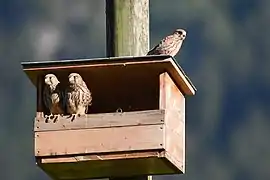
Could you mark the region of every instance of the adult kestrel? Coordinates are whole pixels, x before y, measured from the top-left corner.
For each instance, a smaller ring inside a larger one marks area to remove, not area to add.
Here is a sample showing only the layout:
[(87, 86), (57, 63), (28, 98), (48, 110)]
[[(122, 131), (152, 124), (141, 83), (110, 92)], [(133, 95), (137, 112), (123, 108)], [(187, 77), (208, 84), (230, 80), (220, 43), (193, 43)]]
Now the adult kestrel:
[(185, 30), (181, 29), (176, 29), (173, 33), (173, 34), (167, 36), (163, 39), (161, 40), (159, 44), (152, 48), (147, 54), (148, 55), (169, 55), (173, 57), (177, 54), (181, 47), (183, 42), (185, 39), (187, 34)]
[(69, 84), (66, 90), (66, 103), (67, 113), (71, 115), (72, 117), (72, 122), (76, 117), (78, 115), (82, 115), (86, 114), (88, 110), (88, 106), (90, 106), (92, 101), (92, 97), (91, 93), (86, 84), (82, 78), (78, 73), (71, 73), (68, 77)]
[(44, 77), (45, 85), (44, 83), (43, 96), (43, 101), (45, 106), (49, 111), (50, 115), (48, 116), (49, 115), (44, 116), (47, 118), (45, 120), (46, 122), (53, 117), (54, 119), (54, 123), (59, 117), (60, 114), (61, 116), (64, 112), (63, 101), (63, 94), (61, 90), (60, 91), (59, 83), (60, 83), (56, 76), (53, 74), (48, 74)]

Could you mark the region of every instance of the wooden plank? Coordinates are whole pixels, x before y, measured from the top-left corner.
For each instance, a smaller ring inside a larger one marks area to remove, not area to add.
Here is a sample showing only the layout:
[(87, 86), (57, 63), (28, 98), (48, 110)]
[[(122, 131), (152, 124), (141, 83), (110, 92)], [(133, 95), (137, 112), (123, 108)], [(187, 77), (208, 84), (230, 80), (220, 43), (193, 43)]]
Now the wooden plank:
[(156, 65), (165, 64), (163, 65), (169, 64), (167, 63), (171, 61), (168, 59), (162, 61), (158, 60), (141, 61), (127, 62), (121, 62), (115, 61), (114, 63), (110, 63), (90, 64), (75, 65), (59, 66), (42, 67), (30, 68), (25, 69), (23, 70), (27, 73), (33, 71), (40, 71), (44, 70), (48, 71), (55, 70), (66, 69), (83, 68), (96, 68), (103, 67), (118, 66), (123, 67), (121, 66), (138, 65), (149, 65), (158, 64)]
[(35, 155), (38, 156), (67, 155), (70, 154), (93, 153), (109, 152), (126, 151), (158, 149), (162, 149), (164, 146), (163, 142), (164, 136), (164, 131), (163, 125), (149, 125), (145, 126), (140, 126), (118, 127), (111, 128), (89, 129), (70, 130), (58, 131), (51, 131), (35, 132)]
[(120, 177), (124, 178), (125, 177), (147, 175), (154, 175), (171, 174), (182, 173), (169, 161), (163, 157), (157, 158), (159, 157), (147, 157), (145, 158), (133, 158), (127, 159), (105, 160), (101, 160), (81, 161), (70, 163), (46, 163), (38, 164), (42, 169), (52, 177), (56, 179), (69, 180), (87, 179), (98, 178), (110, 178), (115, 177), (119, 178)]
[(167, 55), (146, 55), (148, 56), (142, 55), (144, 56), (131, 56), (111, 57), (94, 58), (90, 59), (71, 59), (59, 60), (39, 61), (34, 62), (32, 61), (25, 62), (21, 62), (21, 66), (22, 65), (24, 70), (30, 69), (33, 68), (44, 67), (63, 66), (74, 65), (74, 64), (78, 65), (89, 64), (104, 64), (104, 63), (108, 64), (118, 62), (125, 62), (138, 61), (142, 61), (157, 60), (161, 61), (168, 58), (171, 58), (171, 56)]
[(103, 160), (101, 161), (108, 160), (125, 159), (144, 158), (156, 157), (158, 158), (165, 157), (165, 151), (157, 150), (150, 150), (146, 151), (140, 151), (120, 152), (107, 153), (87, 154), (72, 155), (66, 156), (60, 156), (54, 157), (56, 156), (48, 157), (37, 157), (37, 163), (64, 163), (73, 162), (86, 161)]
[(104, 128), (113, 127), (132, 126), (160, 124), (164, 123), (165, 114), (165, 110), (150, 110), (148, 111), (137, 111), (133, 112), (113, 113), (90, 114), (84, 115), (86, 116), (77, 117), (75, 121), (71, 121), (69, 116), (60, 117), (56, 123), (46, 123), (44, 117), (36, 118), (35, 123), (35, 132), (48, 131), (65, 130), (69, 130), (93, 128)]

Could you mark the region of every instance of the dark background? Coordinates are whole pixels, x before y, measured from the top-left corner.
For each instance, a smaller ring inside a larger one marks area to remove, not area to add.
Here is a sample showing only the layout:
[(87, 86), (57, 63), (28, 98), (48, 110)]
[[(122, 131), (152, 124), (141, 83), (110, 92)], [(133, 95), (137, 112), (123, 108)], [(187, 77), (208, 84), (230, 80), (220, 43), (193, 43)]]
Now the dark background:
[[(262, 180), (270, 178), (270, 121), (269, 96), (270, 88), (269, 81), (270, 75), (270, 55), (269, 51), (270, 43), (270, 0), (150, 0), (150, 23), (151, 46), (155, 44), (163, 37), (177, 28), (186, 28), (188, 34), (181, 51), (176, 58), (198, 89), (196, 96), (187, 98), (187, 151), (186, 175), (177, 176), (161, 176), (157, 179), (207, 180), (211, 179), (226, 180)], [(33, 61), (105, 57), (105, 5), (103, 0), (0, 0), (0, 112), (0, 180), (46, 180), (51, 179), (42, 171), (36, 167), (33, 154), (33, 120), (36, 105), (35, 88), (23, 72), (20, 65), (20, 61)]]

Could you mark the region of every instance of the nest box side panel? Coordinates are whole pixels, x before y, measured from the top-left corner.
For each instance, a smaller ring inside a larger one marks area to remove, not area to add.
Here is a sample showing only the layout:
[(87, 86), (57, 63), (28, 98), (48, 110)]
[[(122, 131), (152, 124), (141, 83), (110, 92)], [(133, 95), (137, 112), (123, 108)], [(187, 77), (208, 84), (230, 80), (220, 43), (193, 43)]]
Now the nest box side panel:
[(160, 108), (165, 109), (165, 145), (166, 155), (168, 159), (184, 173), (185, 155), (185, 98), (181, 92), (175, 84), (167, 72), (160, 75)]

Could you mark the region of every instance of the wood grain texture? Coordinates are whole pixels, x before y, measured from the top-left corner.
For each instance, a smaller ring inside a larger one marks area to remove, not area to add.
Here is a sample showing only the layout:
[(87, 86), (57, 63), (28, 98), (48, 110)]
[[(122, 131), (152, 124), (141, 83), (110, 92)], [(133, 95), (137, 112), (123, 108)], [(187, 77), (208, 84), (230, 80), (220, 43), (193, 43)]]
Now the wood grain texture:
[(163, 142), (164, 130), (161, 125), (149, 125), (145, 126), (141, 126), (119, 127), (111, 128), (89, 129), (69, 130), (59, 131), (35, 132), (35, 155), (38, 156), (67, 155), (70, 154), (93, 153), (125, 151), (141, 150), (154, 149), (163, 149)]
[(106, 0), (106, 20), (107, 52), (107, 57), (116, 56), (131, 56), (145, 55), (149, 48), (149, 0)]
[(169, 158), (179, 167), (181, 167), (181, 169), (184, 173), (185, 155), (185, 98), (181, 92), (175, 84), (168, 73), (163, 73), (160, 77), (160, 105), (161, 108), (166, 109), (165, 116), (165, 131), (166, 135), (165, 142), (165, 148)]
[(133, 112), (113, 113), (90, 114), (88, 114), (77, 118), (75, 121), (71, 121), (69, 116), (59, 117), (56, 123), (46, 123), (44, 117), (40, 117), (36, 118), (34, 132), (48, 131), (71, 130), (79, 129), (102, 128), (116, 127), (131, 126), (147, 125), (160, 124), (164, 124), (165, 114), (165, 110), (150, 110), (148, 111), (137, 111)]

